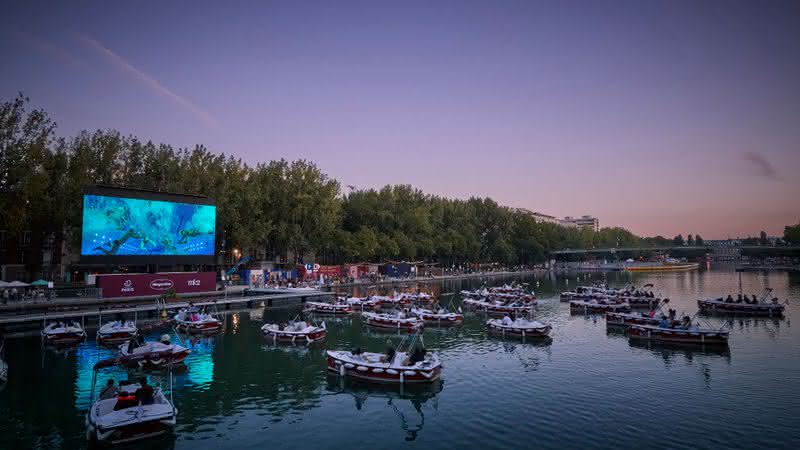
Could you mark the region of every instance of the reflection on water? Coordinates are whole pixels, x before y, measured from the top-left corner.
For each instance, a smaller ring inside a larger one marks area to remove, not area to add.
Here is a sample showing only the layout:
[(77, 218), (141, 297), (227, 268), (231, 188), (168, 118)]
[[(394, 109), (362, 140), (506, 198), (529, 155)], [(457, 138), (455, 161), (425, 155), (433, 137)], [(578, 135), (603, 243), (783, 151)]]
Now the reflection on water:
[[(487, 335), (483, 314), (467, 313), (463, 327), (424, 329), (424, 345), (440, 354), (445, 366), (443, 382), (427, 387), (385, 387), (353, 382), (328, 375), (324, 361), (325, 348), (383, 351), (388, 341), (396, 344), (405, 336), (363, 329), (359, 318), (325, 318), (328, 340), (315, 346), (287, 346), (265, 341), (259, 327), (266, 321), (288, 321), (300, 312), (300, 308), (239, 310), (225, 315), (225, 333), (215, 337), (172, 336), (174, 342), (184, 342), (191, 350), (184, 371), (175, 374), (174, 399), (180, 413), (174, 438), (148, 444), (147, 448), (210, 449), (233, 447), (265, 448), (279, 442), (282, 448), (340, 448), (346, 445), (385, 449), (419, 445), (431, 449), (461, 447), (519, 448), (521, 435), (535, 435), (537, 448), (607, 448), (608, 441), (619, 447), (749, 448), (790, 447), (800, 439), (793, 414), (800, 401), (800, 337), (792, 330), (791, 320), (800, 308), (800, 276), (778, 273), (742, 273), (742, 290), (754, 293), (771, 286), (781, 298), (792, 298), (785, 319), (707, 317), (709, 324), (731, 328), (729, 349), (656, 345), (629, 340), (623, 331), (608, 329), (601, 315), (570, 315), (568, 305), (559, 301), (558, 292), (601, 280), (613, 286), (654, 282), (658, 294), (671, 298), (679, 314), (696, 312), (696, 299), (738, 292), (738, 274), (728, 270), (709, 271), (653, 274), (610, 273), (529, 275), (522, 280), (534, 287), (540, 300), (536, 319), (553, 325), (551, 340), (524, 342)], [(42, 348), (38, 339), (8, 339), (5, 357), (10, 366), (8, 387), (0, 393), (0, 448), (79, 448), (85, 445), (83, 415), (88, 405), (94, 363), (117, 352), (97, 346), (91, 338), (65, 354)], [(450, 280), (422, 287), (442, 294), (476, 288), (488, 280)], [(102, 373), (98, 384), (112, 376), (118, 379), (140, 374), (117, 368)], [(642, 411), (657, 407), (659, 420), (638, 421)], [(155, 340), (164, 332), (154, 332), (145, 338)], [(487, 281), (498, 285), (512, 278)]]

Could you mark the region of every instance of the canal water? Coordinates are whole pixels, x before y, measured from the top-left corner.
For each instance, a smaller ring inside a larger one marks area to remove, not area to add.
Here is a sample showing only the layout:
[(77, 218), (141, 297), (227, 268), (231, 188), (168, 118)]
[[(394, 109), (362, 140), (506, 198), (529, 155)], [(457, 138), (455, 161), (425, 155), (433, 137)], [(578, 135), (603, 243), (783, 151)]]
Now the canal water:
[[(327, 375), (323, 356), (324, 348), (383, 350), (388, 339), (398, 342), (400, 337), (364, 330), (358, 318), (326, 320), (330, 335), (325, 343), (316, 347), (273, 346), (262, 339), (259, 328), (265, 320), (286, 320), (297, 315), (300, 307), (267, 311), (256, 309), (226, 314), (224, 335), (187, 342), (192, 351), (185, 372), (175, 374), (173, 394), (179, 413), (175, 435), (135, 448), (216, 449), (223, 448), (330, 449), (351, 447), (375, 449), (530, 448), (800, 448), (800, 428), (796, 414), (800, 407), (800, 331), (791, 326), (800, 311), (800, 275), (783, 273), (743, 273), (740, 280), (744, 292), (752, 294), (770, 286), (781, 299), (792, 298), (785, 319), (737, 319), (727, 322), (732, 330), (728, 351), (632, 345), (624, 334), (608, 332), (602, 317), (571, 315), (567, 304), (559, 301), (558, 292), (603, 279), (613, 286), (654, 283), (656, 292), (671, 298), (679, 313), (694, 314), (698, 297), (716, 297), (739, 291), (739, 274), (723, 268), (708, 271), (648, 274), (540, 274), (520, 278), (536, 290), (539, 299), (538, 318), (553, 325), (551, 342), (523, 343), (486, 336), (483, 316), (469, 313), (463, 327), (456, 329), (425, 328), (424, 343), (439, 354), (445, 365), (443, 381), (431, 387), (404, 389), (352, 383)], [(84, 414), (89, 405), (93, 364), (100, 358), (113, 356), (111, 351), (97, 348), (92, 338), (66, 355), (42, 348), (37, 338), (7, 340), (6, 349), (10, 381), (0, 393), (0, 448), (85, 448)], [(431, 287), (442, 294), (480, 286), (485, 280), (448, 281)], [(98, 384), (110, 377), (125, 378), (122, 369), (103, 373)], [(491, 279), (488, 284), (501, 284), (516, 278)], [(166, 378), (152, 375), (151, 382), (166, 383)], [(721, 325), (725, 320), (713, 318), (709, 322)]]

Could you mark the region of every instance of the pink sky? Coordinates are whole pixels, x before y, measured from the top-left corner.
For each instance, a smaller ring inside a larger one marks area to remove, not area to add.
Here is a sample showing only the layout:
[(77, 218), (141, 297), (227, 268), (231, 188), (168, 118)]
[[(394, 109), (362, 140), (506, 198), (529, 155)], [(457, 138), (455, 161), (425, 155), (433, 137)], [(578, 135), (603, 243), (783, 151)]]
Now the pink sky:
[(82, 129), (113, 128), (145, 138), (186, 147), (200, 142), (213, 150), (237, 155), (251, 163), (279, 158), (312, 160), (344, 184), (365, 188), (406, 182), (431, 193), (453, 197), (490, 196), (503, 204), (560, 216), (594, 214), (604, 226), (622, 226), (642, 235), (700, 234), (706, 238), (782, 233), (784, 225), (800, 221), (800, 6), (797, 2), (510, 2), (403, 2), (392, 4), (335, 2), (239, 4), (195, 2), (190, 5), (154, 3), (62, 4), (35, 1), (15, 3), (0, 20), (0, 48), (11, 62), (0, 69), (0, 98), (11, 99), (21, 90), (59, 122), (59, 134), (71, 135)]

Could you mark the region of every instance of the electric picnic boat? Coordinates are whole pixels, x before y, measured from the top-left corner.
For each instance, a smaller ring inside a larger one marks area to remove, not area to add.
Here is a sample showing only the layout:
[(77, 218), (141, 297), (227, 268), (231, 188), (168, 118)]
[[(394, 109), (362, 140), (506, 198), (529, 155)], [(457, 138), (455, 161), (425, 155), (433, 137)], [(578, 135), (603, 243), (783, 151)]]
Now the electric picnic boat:
[(79, 323), (73, 321), (68, 324), (64, 322), (53, 322), (49, 324), (41, 331), (41, 335), (45, 344), (57, 346), (69, 346), (74, 345), (82, 341), (86, 338), (86, 332)]
[[(632, 325), (657, 325), (661, 322), (663, 314), (651, 317), (645, 313), (635, 312), (626, 313), (624, 312), (608, 312), (605, 314), (607, 326), (617, 326), (626, 328)], [(674, 320), (670, 323), (676, 324), (680, 322)]]
[(599, 300), (571, 300), (569, 303), (571, 313), (581, 313), (585, 314), (592, 313), (623, 312), (627, 312), (631, 311), (631, 306), (627, 303), (618, 303), (609, 299), (603, 299)]
[(342, 377), (352, 378), (368, 382), (397, 384), (432, 383), (441, 377), (443, 366), (436, 353), (419, 352), (414, 348), (418, 337), (417, 333), (408, 340), (407, 350), (415, 349), (413, 353), (399, 350), (408, 339), (403, 339), (397, 351), (389, 355), (385, 354), (364, 352), (336, 351), (330, 350), (326, 351), (326, 364), (329, 371)]
[(118, 364), (131, 368), (154, 369), (158, 369), (167, 366), (171, 366), (182, 363), (190, 353), (189, 349), (181, 345), (169, 343), (169, 335), (164, 335), (160, 342), (156, 341), (149, 341), (137, 346), (134, 341), (130, 341), (119, 346), (119, 351)]
[(309, 344), (324, 340), (327, 335), (327, 331), (324, 321), (320, 326), (316, 326), (303, 321), (294, 321), (283, 327), (278, 324), (272, 323), (265, 324), (260, 328), (266, 339), (270, 339), (274, 342), (298, 343)]
[(340, 303), (346, 303), (350, 305), (353, 309), (364, 310), (371, 310), (380, 309), (382, 303), (380, 299), (375, 297), (369, 296), (371, 297), (339, 297)]
[(128, 341), (137, 337), (138, 333), (138, 329), (133, 321), (111, 321), (101, 326), (97, 332), (97, 339), (101, 344), (109, 346), (118, 345)]
[(320, 302), (305, 302), (304, 311), (309, 313), (327, 315), (349, 315), (353, 313), (353, 309), (351, 305), (345, 302), (330, 303)]
[(91, 397), (92, 404), (86, 415), (85, 421), (87, 441), (100, 444), (113, 445), (131, 443), (166, 434), (175, 427), (178, 412), (172, 400), (172, 373), (170, 365), (169, 380), (170, 386), (168, 398), (160, 387), (154, 386), (153, 391), (152, 403), (142, 404), (136, 398), (135, 392), (141, 388), (141, 384), (137, 383), (119, 386), (117, 395), (111, 398), (95, 398), (96, 379), (99, 370), (117, 365), (118, 359), (100, 360), (94, 367), (93, 374)]
[(549, 336), (551, 330), (551, 326), (535, 320), (530, 320), (522, 318), (518, 318), (514, 320), (505, 319), (490, 319), (485, 323), (490, 334), (499, 335), (505, 337), (526, 338), (545, 337)]
[(213, 334), (221, 331), (222, 326), (222, 322), (214, 317), (210, 312), (206, 313), (202, 313), (196, 307), (191, 307), (187, 309), (183, 309), (174, 317), (174, 321), (176, 329), (181, 332), (191, 334)]
[(780, 304), (777, 297), (769, 299), (773, 289), (767, 288), (755, 302), (748, 303), (744, 301), (735, 300), (731, 302), (722, 298), (714, 299), (697, 300), (700, 313), (707, 314), (714, 314), (731, 315), (781, 317), (784, 313), (785, 305)]
[(410, 333), (416, 332), (424, 327), (424, 321), (416, 317), (408, 317), (398, 314), (382, 314), (371, 312), (364, 312), (361, 316), (364, 325), (375, 328), (387, 330), (400, 331), (404, 331)]
[(728, 345), (729, 331), (721, 329), (707, 328), (703, 328), (696, 326), (691, 326), (685, 327), (679, 326), (643, 325), (631, 324), (628, 330), (629, 339), (644, 340), (659, 342), (685, 344), (718, 345)]
[(412, 308), (410, 312), (413, 316), (417, 317), (424, 321), (425, 324), (429, 324), (441, 326), (455, 326), (462, 325), (464, 321), (464, 317), (460, 312), (456, 313), (443, 309), (434, 310), (422, 308)]

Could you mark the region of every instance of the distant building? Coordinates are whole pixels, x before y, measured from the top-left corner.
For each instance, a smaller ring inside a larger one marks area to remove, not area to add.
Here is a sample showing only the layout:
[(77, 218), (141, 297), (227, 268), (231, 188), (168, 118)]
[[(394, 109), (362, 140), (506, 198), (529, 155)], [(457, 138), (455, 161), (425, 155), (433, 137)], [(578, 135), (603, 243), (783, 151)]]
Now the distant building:
[(549, 215), (538, 212), (534, 212), (523, 208), (518, 208), (517, 211), (524, 214), (531, 216), (536, 222), (541, 223), (550, 223), (558, 225), (562, 225), (561, 220), (554, 216)]
[(582, 228), (588, 228), (598, 232), (600, 228), (599, 223), (599, 219), (588, 215), (584, 215), (579, 218), (575, 218), (568, 216), (563, 219), (561, 223), (566, 226), (574, 226)]

